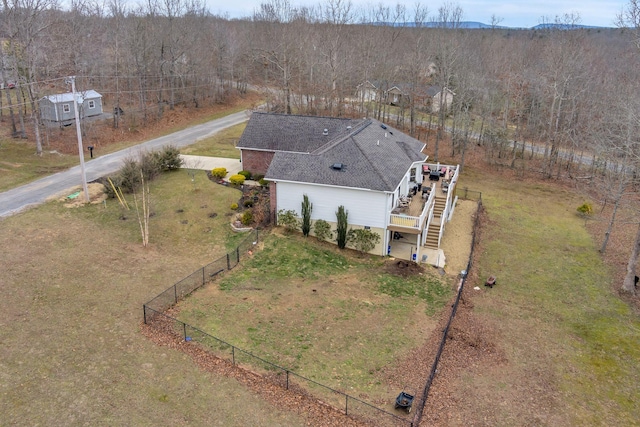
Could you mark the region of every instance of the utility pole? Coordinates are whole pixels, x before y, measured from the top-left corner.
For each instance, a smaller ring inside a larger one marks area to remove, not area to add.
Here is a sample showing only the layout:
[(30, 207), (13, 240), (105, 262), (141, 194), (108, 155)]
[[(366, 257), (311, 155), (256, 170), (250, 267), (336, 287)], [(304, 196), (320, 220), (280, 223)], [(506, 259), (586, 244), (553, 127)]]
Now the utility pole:
[(85, 196), (85, 202), (89, 204), (90, 200), (86, 177), (84, 159), (82, 138), (80, 122), (79, 111), (79, 105), (78, 103), (75, 85), (75, 76), (70, 76), (67, 80), (71, 82), (73, 98), (75, 119), (78, 144), (79, 155), (81, 168), (82, 182), (84, 192)]

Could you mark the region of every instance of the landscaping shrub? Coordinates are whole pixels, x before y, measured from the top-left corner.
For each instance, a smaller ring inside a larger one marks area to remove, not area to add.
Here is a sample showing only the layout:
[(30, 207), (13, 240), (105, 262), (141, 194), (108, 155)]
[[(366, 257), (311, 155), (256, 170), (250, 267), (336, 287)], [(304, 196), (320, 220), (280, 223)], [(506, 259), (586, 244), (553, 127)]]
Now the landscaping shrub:
[(180, 152), (178, 148), (172, 145), (165, 146), (160, 150), (154, 152), (154, 156), (159, 167), (161, 171), (170, 171), (179, 169), (182, 166), (183, 162), (180, 156)]
[(304, 236), (308, 236), (311, 229), (311, 215), (313, 204), (309, 202), (308, 195), (304, 194), (303, 199), (301, 206), (302, 218), (301, 229)]
[(336, 213), (337, 219), (336, 240), (337, 244), (340, 249), (344, 249), (346, 247), (347, 239), (348, 215), (348, 211), (345, 210), (344, 206), (340, 205)]
[(316, 237), (321, 240), (328, 240), (332, 239), (333, 235), (330, 224), (326, 221), (321, 219), (314, 222), (314, 232)]
[(253, 205), (253, 200), (248, 199), (243, 202), (243, 206), (246, 208), (252, 207)]
[(369, 229), (353, 229), (348, 231), (348, 240), (353, 246), (357, 250), (363, 252), (369, 252), (374, 249), (376, 245), (380, 242), (381, 238), (379, 234), (373, 232)]
[(251, 211), (249, 209), (242, 214), (241, 221), (243, 225), (247, 226), (252, 224), (253, 220), (253, 215)]
[(257, 182), (263, 187), (267, 187), (269, 183), (269, 181), (268, 181), (263, 178), (262, 178)]
[(297, 230), (298, 226), (298, 219), (295, 211), (291, 210), (280, 210), (278, 213), (278, 225), (283, 226), (289, 231), (293, 231)]
[(577, 208), (577, 212), (582, 216), (585, 217), (589, 216), (593, 213), (593, 209), (591, 204), (587, 203), (583, 203), (582, 205)]
[(231, 176), (230, 175), (229, 181), (231, 184), (238, 185), (242, 185), (245, 181), (245, 175), (235, 174)]
[[(160, 164), (160, 159), (155, 152), (143, 152), (140, 156), (138, 163), (139, 170), (143, 170), (142, 171), (145, 181), (150, 181), (154, 179), (162, 172), (162, 168)], [(138, 170), (138, 176), (140, 173)]]
[(233, 210), (237, 210), (239, 206), (238, 205), (237, 203), (232, 203), (230, 206), (231, 209)]
[[(133, 193), (137, 189), (140, 184), (141, 180), (140, 171), (140, 166), (137, 161), (133, 158), (126, 158), (123, 162), (123, 164), (119, 171), (117, 180), (122, 191), (128, 193)], [(116, 182), (114, 180), (114, 185)]]
[(248, 180), (251, 179), (252, 174), (251, 173), (251, 172), (244, 170), (241, 171), (237, 173), (240, 175), (243, 175), (247, 181)]
[(253, 175), (253, 180), (258, 181), (262, 180), (264, 177), (264, 175), (262, 174), (257, 174)]
[(227, 172), (226, 168), (221, 167), (219, 168), (215, 168), (211, 171), (211, 175), (215, 178), (220, 179), (224, 178), (227, 174)]

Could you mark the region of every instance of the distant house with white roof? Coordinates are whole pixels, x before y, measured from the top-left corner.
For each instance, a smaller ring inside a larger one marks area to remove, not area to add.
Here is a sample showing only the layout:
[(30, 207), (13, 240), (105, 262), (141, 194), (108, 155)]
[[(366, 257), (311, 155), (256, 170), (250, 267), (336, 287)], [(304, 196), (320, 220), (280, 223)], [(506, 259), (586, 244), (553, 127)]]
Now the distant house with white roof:
[[(70, 122), (75, 120), (75, 115), (73, 93), (65, 93), (46, 96), (39, 100), (39, 107), (42, 120), (52, 122)], [(103, 113), (102, 102), (102, 95), (94, 90), (86, 90), (88, 91), (76, 92), (76, 96), (79, 109), (80, 118), (100, 115)]]

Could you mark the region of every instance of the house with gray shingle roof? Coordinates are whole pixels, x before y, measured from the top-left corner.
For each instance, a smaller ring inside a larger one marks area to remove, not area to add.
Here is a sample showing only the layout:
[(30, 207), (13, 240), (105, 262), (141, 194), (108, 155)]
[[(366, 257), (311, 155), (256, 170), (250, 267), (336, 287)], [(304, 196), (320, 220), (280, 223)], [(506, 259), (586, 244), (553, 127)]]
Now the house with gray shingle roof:
[(423, 198), (424, 209), (415, 216), (401, 213), (397, 208), (406, 202), (406, 197), (412, 194), (420, 200), (420, 194), (416, 191), (429, 176), (424, 143), (374, 119), (352, 119), (260, 113), (253, 113), (237, 146), (240, 150), (243, 169), (257, 173), (253, 166), (266, 167), (265, 179), (270, 181), (271, 209), (274, 219), (277, 212), (292, 210), (301, 218), (301, 203), (305, 194), (313, 205), (311, 221), (325, 220), (335, 228), (337, 207), (344, 206), (348, 214), (348, 226), (353, 229), (364, 228), (380, 235), (380, 243), (370, 253), (387, 255), (395, 232), (408, 233), (415, 242), (415, 254), (419, 255), (419, 246), (424, 245), (428, 224), (430, 199)]

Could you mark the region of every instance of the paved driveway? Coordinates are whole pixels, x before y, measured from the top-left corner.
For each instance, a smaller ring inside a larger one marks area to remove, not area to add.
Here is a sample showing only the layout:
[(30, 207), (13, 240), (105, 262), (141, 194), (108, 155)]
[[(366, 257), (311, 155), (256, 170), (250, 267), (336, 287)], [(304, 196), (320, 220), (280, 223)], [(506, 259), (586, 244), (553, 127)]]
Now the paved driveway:
[[(158, 149), (167, 145), (172, 145), (180, 148), (194, 143), (198, 140), (209, 136), (224, 129), (241, 123), (249, 119), (249, 114), (243, 111), (225, 117), (192, 127), (113, 153), (98, 157), (87, 161), (85, 165), (87, 182), (92, 181), (115, 172), (120, 168), (124, 159), (138, 155), (141, 151)], [(28, 207), (43, 203), (50, 197), (61, 194), (69, 189), (82, 184), (80, 165), (66, 171), (42, 178), (36, 181), (0, 194), (0, 217), (10, 216)], [(228, 170), (235, 170), (231, 166), (235, 164), (240, 171), (240, 162), (236, 159), (225, 159), (229, 165)], [(218, 167), (227, 167), (222, 165), (222, 161), (211, 161)], [(209, 167), (209, 159), (204, 164)]]

